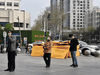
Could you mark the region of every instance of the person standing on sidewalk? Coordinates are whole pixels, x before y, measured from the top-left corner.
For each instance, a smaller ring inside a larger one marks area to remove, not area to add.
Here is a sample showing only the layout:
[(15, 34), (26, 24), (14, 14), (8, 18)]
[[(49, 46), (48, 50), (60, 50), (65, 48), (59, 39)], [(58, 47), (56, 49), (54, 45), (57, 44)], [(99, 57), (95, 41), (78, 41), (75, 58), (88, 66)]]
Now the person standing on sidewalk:
[(69, 36), (71, 39), (70, 43), (69, 46), (70, 44), (70, 49), (68, 50), (70, 50), (73, 63), (74, 64), (70, 65), (70, 67), (74, 66), (72, 67), (78, 67), (78, 64), (76, 56), (77, 48), (78, 43), (79, 44), (77, 39), (75, 38), (73, 34), (69, 34)]
[(24, 53), (27, 53), (27, 50), (30, 54), (29, 47), (29, 43), (27, 41), (26, 48), (26, 52)]
[(44, 52), (44, 56), (43, 56), (46, 66), (46, 68), (49, 68), (50, 67), (51, 57), (52, 48), (53, 44), (51, 40), (50, 35), (47, 39), (46, 44), (44, 44), (43, 49), (44, 47), (44, 51), (42, 52)]
[(15, 62), (16, 48), (16, 37), (12, 35), (14, 33), (11, 31), (9, 31), (8, 36), (8, 45), (7, 49), (8, 59), (8, 69), (7, 69), (3, 71), (8, 71), (13, 72), (15, 69)]

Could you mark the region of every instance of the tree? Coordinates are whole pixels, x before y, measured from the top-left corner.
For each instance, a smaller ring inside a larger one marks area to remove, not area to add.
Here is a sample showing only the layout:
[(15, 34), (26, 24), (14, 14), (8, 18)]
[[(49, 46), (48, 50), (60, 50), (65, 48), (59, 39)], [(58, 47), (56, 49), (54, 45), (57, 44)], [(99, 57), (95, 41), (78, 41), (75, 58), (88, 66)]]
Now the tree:
[(2, 26), (0, 24), (0, 30), (2, 30)]
[(98, 26), (94, 33), (95, 39), (98, 39), (99, 41), (100, 37), (100, 26)]
[[(52, 33), (53, 35), (52, 36), (54, 37), (53, 40), (55, 40), (55, 38), (56, 33), (57, 35), (57, 31), (59, 35), (63, 35), (63, 22), (67, 15), (65, 14), (64, 14), (63, 10), (60, 10), (60, 6), (58, 4), (57, 6), (52, 12), (51, 10), (50, 17), (50, 21), (49, 21), (51, 25), (52, 29)], [(61, 39), (62, 39), (62, 38), (61, 37)]]
[(38, 15), (37, 19), (34, 20), (34, 24), (32, 28), (32, 30), (36, 30), (40, 31), (43, 30), (43, 13), (42, 13)]
[(45, 26), (46, 30), (47, 32), (48, 30), (51, 31), (53, 38), (54, 36), (53, 40), (55, 40), (55, 36), (58, 32), (58, 35), (64, 35), (60, 32), (64, 32), (62, 31), (63, 29), (63, 22), (67, 15), (63, 13), (63, 10), (58, 9), (60, 8), (58, 4), (57, 8), (54, 8), (56, 9), (51, 12), (45, 11), (43, 11), (45, 12), (38, 16), (38, 18), (34, 21), (35, 23), (35, 24), (32, 28), (32, 30), (40, 30), (44, 29), (44, 19), (45, 17), (46, 28)]
[(7, 23), (5, 26), (4, 31), (8, 32), (10, 30), (14, 30), (13, 25), (13, 23)]

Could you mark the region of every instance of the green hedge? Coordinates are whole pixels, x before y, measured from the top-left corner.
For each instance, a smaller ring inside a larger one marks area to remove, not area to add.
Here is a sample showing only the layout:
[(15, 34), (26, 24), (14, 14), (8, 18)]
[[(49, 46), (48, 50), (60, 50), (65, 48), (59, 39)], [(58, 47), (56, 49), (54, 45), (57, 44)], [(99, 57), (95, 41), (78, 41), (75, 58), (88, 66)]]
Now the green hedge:
[[(22, 41), (24, 37), (27, 37), (27, 41), (30, 43), (41, 40), (43, 41), (44, 39), (44, 37), (34, 37), (37, 36), (44, 36), (44, 32), (43, 31), (39, 31), (27, 30), (23, 30), (21, 31), (21, 35)], [(3, 39), (2, 35), (3, 31), (0, 31), (0, 37), (1, 35), (0, 39), (3, 40)], [(13, 33), (19, 33), (19, 31), (18, 30), (14, 30)], [(47, 37), (49, 35), (48, 31), (47, 33)], [(1, 41), (0, 43), (2, 43)]]

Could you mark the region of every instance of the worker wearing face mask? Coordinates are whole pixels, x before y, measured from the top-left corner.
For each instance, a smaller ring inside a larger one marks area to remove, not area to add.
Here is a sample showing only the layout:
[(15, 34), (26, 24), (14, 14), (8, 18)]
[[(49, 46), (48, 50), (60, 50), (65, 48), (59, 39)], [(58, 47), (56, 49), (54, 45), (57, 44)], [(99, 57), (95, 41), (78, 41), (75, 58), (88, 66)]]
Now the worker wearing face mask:
[(50, 67), (51, 57), (52, 48), (53, 44), (51, 40), (50, 35), (47, 39), (46, 44), (44, 44), (43, 49), (44, 47), (44, 51), (42, 52), (44, 52), (44, 56), (43, 57), (46, 64), (46, 68), (49, 68)]

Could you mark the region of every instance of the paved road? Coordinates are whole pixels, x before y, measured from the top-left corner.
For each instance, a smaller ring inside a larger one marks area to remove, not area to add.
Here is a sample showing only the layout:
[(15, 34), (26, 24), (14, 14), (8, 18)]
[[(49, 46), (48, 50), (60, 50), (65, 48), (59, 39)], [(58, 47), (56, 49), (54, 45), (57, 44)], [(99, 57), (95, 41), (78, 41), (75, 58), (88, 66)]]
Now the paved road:
[(18, 54), (16, 58), (16, 71), (14, 72), (4, 72), (4, 69), (8, 68), (7, 67), (7, 54), (0, 54), (0, 75), (100, 75), (100, 57), (94, 58), (96, 57), (91, 56), (85, 57), (87, 56), (79, 56), (78, 59), (79, 67), (77, 68), (69, 67), (69, 66), (71, 63), (71, 58), (65, 59), (56, 59), (52, 58), (51, 65), (51, 67), (49, 68), (45, 68), (45, 64), (42, 57), (31, 57), (30, 54)]

